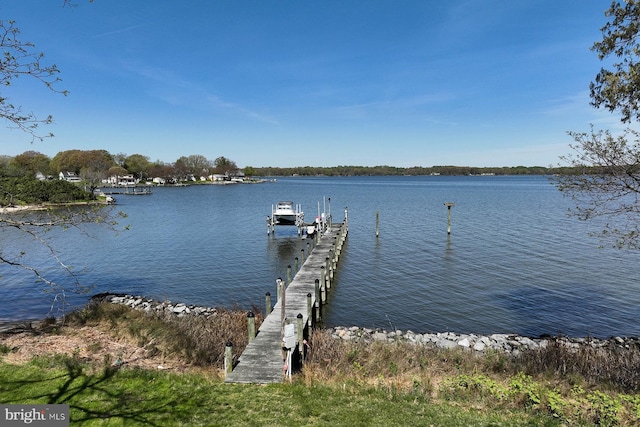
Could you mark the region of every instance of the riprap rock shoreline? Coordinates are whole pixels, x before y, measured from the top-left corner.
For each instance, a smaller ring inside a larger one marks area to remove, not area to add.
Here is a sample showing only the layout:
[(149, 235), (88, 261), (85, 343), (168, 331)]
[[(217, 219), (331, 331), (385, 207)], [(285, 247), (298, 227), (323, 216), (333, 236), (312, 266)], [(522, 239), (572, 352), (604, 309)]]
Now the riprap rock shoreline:
[[(365, 328), (357, 326), (338, 326), (327, 329), (334, 338), (358, 342), (390, 342), (401, 341), (432, 348), (449, 349), (459, 348), (479, 353), (485, 353), (489, 351), (502, 352), (516, 356), (522, 351), (533, 350), (546, 347), (553, 343), (561, 345), (578, 350), (582, 346), (589, 346), (593, 348), (609, 348), (630, 349), (640, 347), (640, 339), (636, 337), (612, 337), (608, 339), (601, 339), (589, 337), (569, 337), (559, 336), (529, 337), (513, 334), (493, 334), (489, 335), (463, 334), (451, 332), (425, 333), (419, 333), (409, 330), (404, 331), (395, 329), (390, 331), (382, 329)], [(132, 308), (149, 312), (162, 312), (179, 316), (192, 315), (196, 316), (215, 317), (217, 310), (213, 308), (179, 303), (175, 304), (170, 301), (156, 301), (145, 297), (122, 294), (115, 294), (105, 293), (93, 296), (91, 301), (107, 301), (113, 303), (126, 305)]]

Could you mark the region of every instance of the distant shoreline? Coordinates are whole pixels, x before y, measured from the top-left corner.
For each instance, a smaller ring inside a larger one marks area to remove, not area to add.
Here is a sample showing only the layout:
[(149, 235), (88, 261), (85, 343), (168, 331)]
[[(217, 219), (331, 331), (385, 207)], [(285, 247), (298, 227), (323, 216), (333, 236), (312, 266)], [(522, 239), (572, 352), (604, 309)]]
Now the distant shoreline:
[(10, 214), (22, 212), (37, 211), (41, 211), (46, 210), (50, 208), (56, 208), (68, 206), (99, 205), (107, 205), (106, 201), (95, 200), (93, 201), (71, 202), (67, 203), (49, 204), (24, 205), (16, 206), (0, 206), (0, 214)]
[(24, 205), (22, 206), (0, 207), (0, 213), (4, 214), (8, 214), (20, 212), (24, 211), (43, 210), (45, 210), (47, 207), (43, 205)]

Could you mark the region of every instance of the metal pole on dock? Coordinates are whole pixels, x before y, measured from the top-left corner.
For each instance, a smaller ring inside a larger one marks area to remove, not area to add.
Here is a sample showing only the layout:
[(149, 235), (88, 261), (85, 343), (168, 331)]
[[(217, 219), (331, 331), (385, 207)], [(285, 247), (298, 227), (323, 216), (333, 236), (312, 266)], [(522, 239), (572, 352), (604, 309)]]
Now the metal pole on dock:
[(452, 202), (447, 202), (443, 204), (448, 208), (448, 224), (447, 233), (450, 234), (451, 234), (451, 207), (456, 205)]

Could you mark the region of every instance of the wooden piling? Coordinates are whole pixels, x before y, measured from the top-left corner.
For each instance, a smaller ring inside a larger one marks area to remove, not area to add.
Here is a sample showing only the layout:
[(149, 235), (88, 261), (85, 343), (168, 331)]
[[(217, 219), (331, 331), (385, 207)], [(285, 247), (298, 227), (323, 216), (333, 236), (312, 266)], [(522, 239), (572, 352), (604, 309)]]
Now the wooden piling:
[(321, 266), (321, 277), (320, 290), (320, 294), (321, 298), (320, 299), (323, 305), (326, 301), (327, 295), (326, 289), (327, 289), (326, 285), (327, 281), (327, 274), (325, 266)]
[(320, 287), (320, 279), (315, 279), (315, 284), (314, 282), (315, 290), (315, 306), (316, 312), (315, 317), (316, 321), (320, 320), (321, 318), (321, 301), (320, 294), (321, 296)]
[(256, 335), (256, 333), (255, 316), (253, 312), (249, 311), (247, 315), (248, 327), (248, 342), (252, 342)]
[(233, 356), (232, 345), (231, 341), (226, 342), (225, 351), (225, 355), (224, 364), (225, 374), (229, 374), (232, 372), (233, 368)]
[(376, 237), (379, 237), (379, 211), (376, 211), (376, 218), (375, 229), (375, 233)]
[(284, 335), (284, 323), (286, 315), (286, 302), (285, 300), (286, 296), (285, 287), (285, 283), (282, 281), (280, 281), (279, 285), (281, 296), (281, 300), (279, 301), (281, 309), (281, 332), (282, 338)]
[(273, 307), (271, 301), (271, 296), (270, 292), (266, 292), (265, 297), (265, 317), (271, 314)]
[(297, 329), (298, 349), (300, 357), (300, 364), (302, 365), (304, 357), (304, 318), (302, 313), (297, 314)]

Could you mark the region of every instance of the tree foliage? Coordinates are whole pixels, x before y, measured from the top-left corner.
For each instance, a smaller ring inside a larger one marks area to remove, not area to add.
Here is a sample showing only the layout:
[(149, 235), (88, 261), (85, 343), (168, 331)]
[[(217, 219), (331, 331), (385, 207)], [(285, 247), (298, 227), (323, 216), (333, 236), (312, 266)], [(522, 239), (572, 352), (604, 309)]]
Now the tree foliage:
[[(602, 231), (596, 234), (608, 239), (613, 239), (615, 246), (635, 249), (639, 247), (640, 199), (640, 154), (639, 133), (631, 128), (616, 136), (607, 130), (594, 130), (593, 125), (590, 132), (569, 132), (575, 143), (571, 145), (572, 153), (561, 158), (562, 164), (580, 172), (572, 175), (560, 175), (557, 181), (558, 188), (576, 201), (576, 207), (572, 211), (579, 219), (586, 220), (601, 218), (605, 220)], [(615, 58), (611, 69), (602, 68), (591, 84), (591, 104), (596, 107), (602, 107), (621, 114), (620, 122), (627, 123), (640, 119), (639, 103), (640, 99), (640, 0), (629, 0), (623, 3), (614, 1), (604, 15), (610, 19), (602, 28), (602, 40), (595, 42), (592, 48), (602, 61), (610, 57)]]
[(79, 201), (85, 201), (91, 199), (91, 195), (78, 186), (63, 180), (42, 181), (32, 177), (24, 177), (0, 178), (0, 206), (31, 205), (38, 205), (44, 203), (71, 203)]
[(592, 48), (601, 60), (612, 57), (614, 61), (610, 69), (602, 68), (590, 85), (592, 105), (596, 107), (604, 107), (612, 112), (621, 112), (623, 122), (629, 122), (640, 119), (639, 105), (640, 101), (640, 59), (639, 33), (640, 25), (640, 2), (636, 0), (628, 0), (622, 4), (615, 0), (605, 14), (610, 20), (601, 29), (603, 36), (601, 41), (594, 43)]
[(219, 174), (223, 174), (228, 175), (237, 172), (238, 168), (235, 162), (223, 156), (220, 156), (214, 160), (215, 172)]
[(27, 175), (35, 176), (39, 172), (46, 176), (51, 173), (51, 159), (47, 156), (41, 153), (33, 151), (27, 151), (14, 157), (11, 161), (9, 165), (12, 175), (22, 176)]
[(124, 162), (124, 168), (128, 170), (132, 174), (137, 177), (140, 178), (146, 177), (148, 174), (148, 169), (151, 164), (148, 157), (141, 154), (134, 154), (127, 156)]
[(110, 167), (115, 165), (113, 157), (107, 150), (82, 150), (74, 149), (60, 152), (53, 157), (50, 164), (51, 170), (57, 174), (60, 172), (72, 172), (79, 174), (84, 170), (101, 173), (105, 176)]

